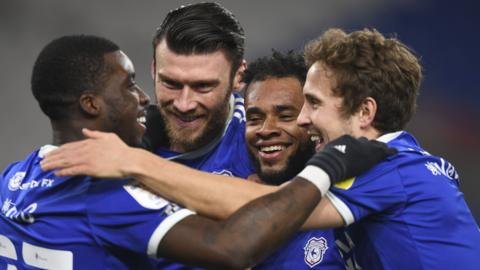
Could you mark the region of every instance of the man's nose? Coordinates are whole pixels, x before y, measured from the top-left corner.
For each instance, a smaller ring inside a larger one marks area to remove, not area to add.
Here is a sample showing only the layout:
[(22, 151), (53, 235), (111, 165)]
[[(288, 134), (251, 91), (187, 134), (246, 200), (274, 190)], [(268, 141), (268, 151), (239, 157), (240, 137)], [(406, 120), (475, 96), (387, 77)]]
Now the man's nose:
[(196, 105), (196, 103), (194, 99), (194, 93), (192, 89), (189, 89), (186, 85), (183, 89), (179, 90), (179, 95), (174, 99), (173, 106), (180, 112), (187, 112), (195, 109)]
[(272, 119), (272, 117), (267, 117), (264, 121), (261, 127), (256, 131), (257, 135), (263, 138), (266, 138), (281, 134), (280, 133), (280, 131), (278, 127), (276, 119)]

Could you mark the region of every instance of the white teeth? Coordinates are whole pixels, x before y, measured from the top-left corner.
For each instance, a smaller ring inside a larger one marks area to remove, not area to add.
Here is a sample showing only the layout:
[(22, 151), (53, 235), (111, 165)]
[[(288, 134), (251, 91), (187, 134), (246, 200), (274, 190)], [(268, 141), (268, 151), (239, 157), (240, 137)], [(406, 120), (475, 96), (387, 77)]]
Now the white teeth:
[(139, 117), (137, 118), (137, 122), (141, 124), (145, 124), (146, 122), (146, 117), (144, 116)]
[(316, 142), (320, 140), (320, 136), (316, 135), (313, 135), (310, 137), (311, 141)]
[(261, 146), (260, 151), (265, 152), (281, 151), (281, 150), (285, 149), (285, 146), (279, 145), (275, 145), (273, 146), (268, 146), (262, 147)]

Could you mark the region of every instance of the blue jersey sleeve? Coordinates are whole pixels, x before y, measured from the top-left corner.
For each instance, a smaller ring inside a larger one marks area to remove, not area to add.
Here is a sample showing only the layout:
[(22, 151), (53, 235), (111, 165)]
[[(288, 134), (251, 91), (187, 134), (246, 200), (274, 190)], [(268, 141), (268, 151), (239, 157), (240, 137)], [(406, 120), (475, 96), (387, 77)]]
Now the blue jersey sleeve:
[[(330, 200), (342, 217), (347, 226), (366, 217), (381, 212), (388, 210), (392, 210), (401, 206), (405, 202), (406, 198), (398, 171), (394, 169), (383, 173), (375, 175), (375, 171), (367, 174), (341, 182), (334, 186), (330, 190), (326, 195)], [(396, 211), (387, 211), (391, 213)]]
[[(143, 254), (147, 253), (151, 257), (156, 257), (158, 245), (166, 233), (179, 221), (194, 213), (189, 210), (180, 207), (138, 186), (130, 184), (101, 180), (94, 183), (88, 198), (88, 211), (92, 231), (100, 245), (114, 247), (121, 249), (126, 249), (134, 252)], [(121, 188), (111, 188), (113, 185), (121, 185)]]

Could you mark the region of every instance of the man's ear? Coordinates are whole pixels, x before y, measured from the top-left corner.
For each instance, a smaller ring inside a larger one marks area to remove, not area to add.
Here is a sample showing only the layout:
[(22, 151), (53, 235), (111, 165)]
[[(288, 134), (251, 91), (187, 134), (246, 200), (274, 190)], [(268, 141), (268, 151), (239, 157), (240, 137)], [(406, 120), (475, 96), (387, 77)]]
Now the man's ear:
[(361, 128), (365, 128), (371, 126), (374, 120), (376, 114), (377, 108), (376, 100), (371, 97), (366, 97), (363, 101), (360, 106), (358, 113), (358, 118), (360, 125)]
[(102, 107), (101, 105), (102, 103), (99, 97), (99, 96), (96, 95), (92, 93), (85, 93), (80, 96), (79, 100), (79, 104), (82, 111), (86, 114), (93, 117), (97, 116), (101, 113)]
[(244, 85), (241, 81), (243, 77), (245, 71), (247, 67), (247, 63), (245, 59), (241, 61), (241, 63), (234, 76), (233, 81), (233, 91), (238, 92), (239, 92), (243, 89)]
[(155, 84), (156, 69), (156, 65), (155, 60), (152, 60), (150, 72), (151, 72), (151, 75), (152, 79), (154, 82)]

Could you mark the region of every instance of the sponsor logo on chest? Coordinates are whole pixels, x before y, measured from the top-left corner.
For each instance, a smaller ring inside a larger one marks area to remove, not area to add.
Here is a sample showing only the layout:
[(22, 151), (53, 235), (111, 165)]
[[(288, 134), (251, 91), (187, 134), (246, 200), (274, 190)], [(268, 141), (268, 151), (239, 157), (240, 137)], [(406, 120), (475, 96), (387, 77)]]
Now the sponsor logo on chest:
[(37, 180), (33, 179), (27, 182), (23, 183), (22, 183), (25, 177), (26, 172), (17, 172), (9, 179), (8, 188), (10, 191), (25, 190), (32, 189), (40, 187), (47, 188), (52, 186), (54, 182), (54, 180), (45, 178), (40, 180)]

